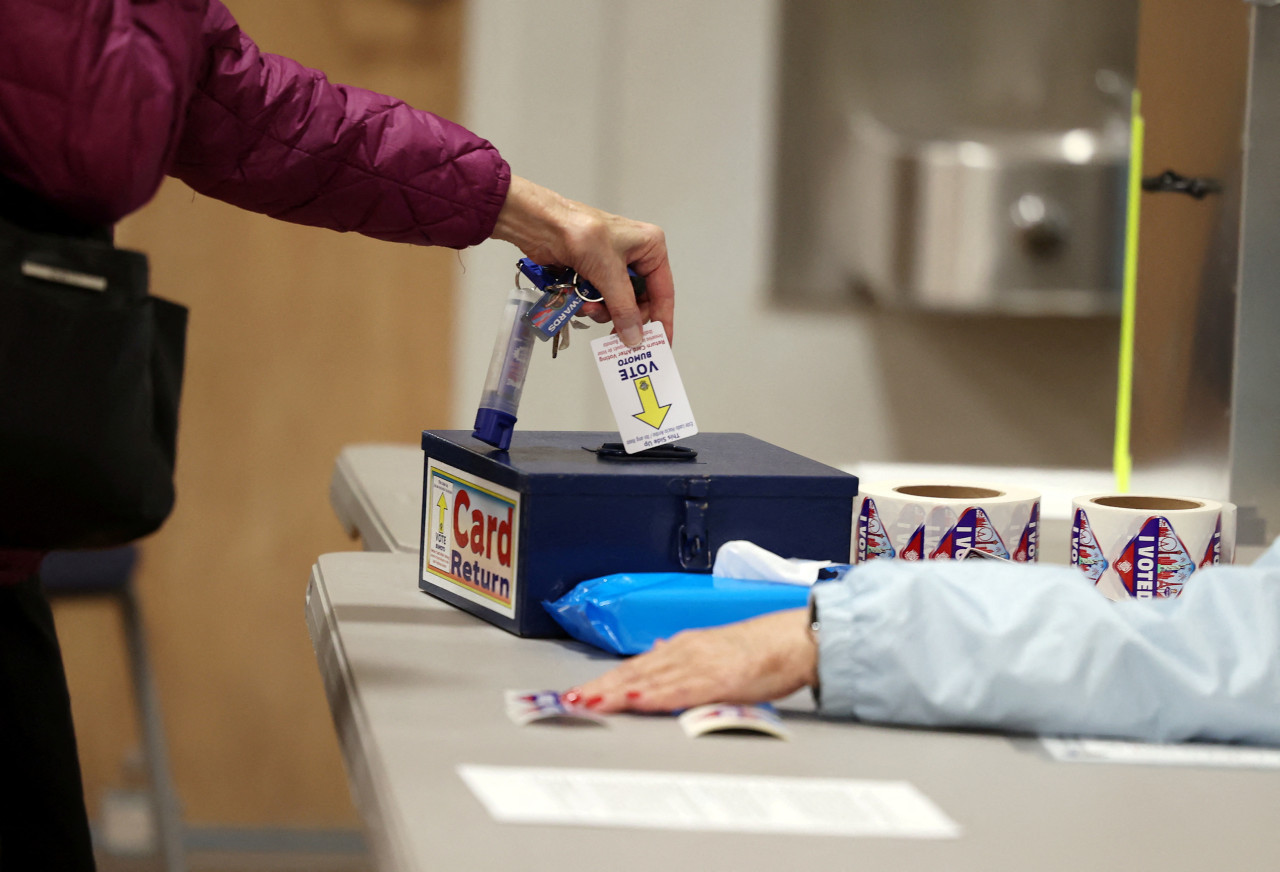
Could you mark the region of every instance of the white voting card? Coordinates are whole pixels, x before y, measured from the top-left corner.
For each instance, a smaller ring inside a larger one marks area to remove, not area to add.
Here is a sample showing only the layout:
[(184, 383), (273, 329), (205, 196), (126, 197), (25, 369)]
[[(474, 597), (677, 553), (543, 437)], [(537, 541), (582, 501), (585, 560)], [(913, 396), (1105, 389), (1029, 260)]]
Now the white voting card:
[(1189, 743), (1185, 744), (1163, 744), (1118, 740), (1054, 738), (1044, 737), (1040, 742), (1053, 758), (1062, 762), (1107, 763), (1234, 768), (1280, 769), (1280, 749), (1214, 744)]
[(953, 838), (960, 834), (959, 826), (908, 782), (587, 769), (492, 766), (461, 764), (457, 772), (497, 822), (843, 836), (875, 836), (928, 839)]
[(640, 348), (628, 348), (615, 334), (592, 341), (592, 348), (619, 431), (624, 450), (629, 454), (666, 444), (696, 434), (697, 427), (663, 327), (660, 323), (650, 322), (644, 326), (643, 342)]

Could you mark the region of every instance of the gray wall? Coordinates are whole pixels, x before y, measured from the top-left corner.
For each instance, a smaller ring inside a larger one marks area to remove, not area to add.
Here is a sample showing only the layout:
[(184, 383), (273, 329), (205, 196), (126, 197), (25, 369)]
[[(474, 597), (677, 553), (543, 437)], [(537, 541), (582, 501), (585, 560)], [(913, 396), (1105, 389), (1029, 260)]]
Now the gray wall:
[[(471, 0), (469, 16), (464, 104), (467, 124), (496, 143), (518, 173), (592, 205), (661, 224), (666, 230), (679, 293), (675, 353), (700, 428), (705, 431), (743, 431), (833, 464), (879, 461), (1102, 467), (1110, 465), (1118, 326), (1112, 320), (926, 317), (864, 309), (790, 309), (771, 294), (779, 7), (768, 0), (616, 0), (607, 4), (582, 0)], [(516, 250), (492, 241), (461, 256), (455, 426), (470, 428), (491, 348), (494, 326), (513, 278)], [(614, 429), (586, 341), (596, 330), (576, 333), (574, 348), (553, 362), (547, 349), (534, 357), (521, 410), (520, 426), (538, 429)]]

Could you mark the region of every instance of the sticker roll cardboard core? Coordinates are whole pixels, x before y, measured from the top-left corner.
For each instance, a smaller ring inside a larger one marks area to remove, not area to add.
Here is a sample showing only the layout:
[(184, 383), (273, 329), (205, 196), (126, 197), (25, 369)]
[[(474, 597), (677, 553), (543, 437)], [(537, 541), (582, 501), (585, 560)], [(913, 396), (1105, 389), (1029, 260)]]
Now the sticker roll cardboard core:
[(970, 486), (934, 485), (913, 485), (896, 487), (894, 491), (903, 495), (936, 499), (974, 500), (991, 499), (1004, 496), (1003, 492), (991, 489)]
[(1091, 500), (1094, 504), (1114, 508), (1154, 512), (1183, 511), (1203, 508), (1205, 503), (1198, 501), (1175, 498), (1125, 495), (1098, 497)]

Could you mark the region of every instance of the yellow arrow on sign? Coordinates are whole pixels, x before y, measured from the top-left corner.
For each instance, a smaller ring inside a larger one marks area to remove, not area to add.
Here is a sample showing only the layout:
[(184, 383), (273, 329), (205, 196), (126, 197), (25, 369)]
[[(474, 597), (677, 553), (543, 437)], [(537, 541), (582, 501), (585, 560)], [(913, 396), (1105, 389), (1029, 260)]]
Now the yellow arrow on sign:
[(642, 407), (642, 412), (632, 416), (655, 429), (660, 428), (671, 405), (659, 406), (653, 387), (649, 378), (641, 378), (634, 382)]
[(447, 510), (447, 502), (443, 493), (441, 495), (437, 504), (440, 510), (439, 532), (444, 532), (444, 524), (445, 514)]

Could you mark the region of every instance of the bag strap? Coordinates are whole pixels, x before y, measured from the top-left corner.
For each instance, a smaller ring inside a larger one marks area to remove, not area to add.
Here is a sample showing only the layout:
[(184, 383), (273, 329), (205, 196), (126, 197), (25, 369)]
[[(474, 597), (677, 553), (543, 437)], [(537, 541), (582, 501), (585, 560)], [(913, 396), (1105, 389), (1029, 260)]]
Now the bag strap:
[(96, 240), (111, 243), (113, 238), (112, 229), (109, 225), (96, 225), (73, 218), (40, 196), (0, 174), (0, 217), (12, 224), (30, 232)]
[(123, 303), (148, 296), (148, 262), (146, 256), (140, 252), (115, 247), (111, 238), (111, 228), (92, 225), (73, 219), (44, 199), (0, 175), (0, 292), (7, 294), (27, 281), (52, 282), (106, 293), (109, 299)]

